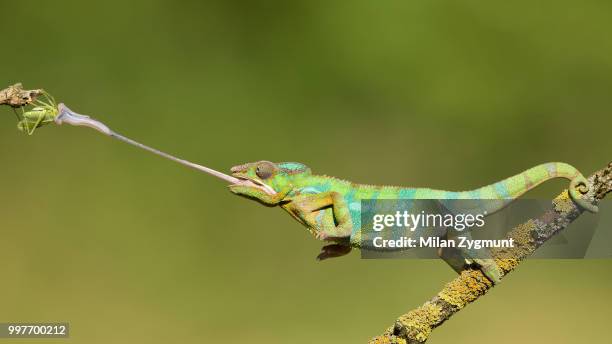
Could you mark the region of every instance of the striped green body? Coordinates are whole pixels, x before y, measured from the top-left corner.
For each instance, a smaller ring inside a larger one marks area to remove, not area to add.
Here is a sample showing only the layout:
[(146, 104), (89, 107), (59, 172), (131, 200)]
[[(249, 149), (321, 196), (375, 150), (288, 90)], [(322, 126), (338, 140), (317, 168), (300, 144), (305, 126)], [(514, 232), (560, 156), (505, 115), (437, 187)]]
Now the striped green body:
[[(580, 172), (572, 166), (565, 163), (552, 162), (536, 166), (509, 178), (483, 187), (468, 191), (448, 191), (425, 188), (417, 188), (390, 186), (378, 186), (358, 184), (332, 177), (307, 173), (300, 173), (286, 179), (276, 179), (270, 184), (275, 190), (279, 190), (289, 181), (294, 186), (288, 197), (296, 197), (301, 195), (318, 194), (328, 192), (335, 192), (341, 194), (349, 210), (352, 224), (351, 237), (352, 246), (360, 246), (359, 240), (354, 239), (361, 237), (361, 200), (393, 200), (404, 199), (423, 200), (427, 199), (438, 200), (448, 208), (453, 208), (452, 203), (447, 200), (477, 200), (480, 205), (479, 209), (472, 210), (491, 214), (501, 209), (531, 189), (548, 180), (555, 178), (565, 178), (569, 180), (574, 180), (583, 178)], [(330, 209), (324, 209), (318, 213), (316, 227), (310, 229), (316, 231), (327, 226), (332, 222), (336, 221)], [(423, 210), (427, 213), (428, 209), (419, 209), (414, 212)]]

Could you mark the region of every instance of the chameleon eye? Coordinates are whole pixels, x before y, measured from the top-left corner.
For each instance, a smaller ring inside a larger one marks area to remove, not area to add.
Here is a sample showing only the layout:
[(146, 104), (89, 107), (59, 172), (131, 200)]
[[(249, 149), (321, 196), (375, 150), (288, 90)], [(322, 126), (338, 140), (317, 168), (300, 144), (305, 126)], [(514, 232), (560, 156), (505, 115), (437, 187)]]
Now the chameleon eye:
[(256, 170), (256, 174), (259, 178), (264, 179), (266, 179), (272, 176), (274, 168), (271, 164), (264, 163), (257, 166)]

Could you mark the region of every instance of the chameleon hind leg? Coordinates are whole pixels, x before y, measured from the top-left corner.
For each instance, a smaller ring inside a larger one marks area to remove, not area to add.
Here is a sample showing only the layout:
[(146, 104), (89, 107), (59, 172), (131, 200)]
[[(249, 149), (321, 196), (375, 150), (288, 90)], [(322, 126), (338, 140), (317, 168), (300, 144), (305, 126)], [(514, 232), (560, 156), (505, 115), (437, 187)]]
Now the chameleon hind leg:
[[(482, 249), (478, 251), (464, 247), (447, 247), (438, 249), (438, 255), (458, 273), (460, 273), (468, 267), (477, 267), (492, 283), (496, 284), (500, 282), (503, 275), (502, 271), (495, 262), (488, 249)], [(448, 229), (446, 236), (446, 240), (453, 240), (458, 246), (461, 241), (459, 236), (464, 237), (468, 240), (472, 240), (470, 232), (458, 234), (454, 229)]]

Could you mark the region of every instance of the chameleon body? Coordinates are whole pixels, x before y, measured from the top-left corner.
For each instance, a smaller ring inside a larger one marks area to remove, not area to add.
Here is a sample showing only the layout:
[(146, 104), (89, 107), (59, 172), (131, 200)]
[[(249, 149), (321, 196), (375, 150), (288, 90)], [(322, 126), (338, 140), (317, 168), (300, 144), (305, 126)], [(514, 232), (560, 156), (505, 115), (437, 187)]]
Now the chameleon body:
[[(366, 230), (361, 227), (361, 200), (434, 200), (439, 203), (431, 206), (441, 206), (453, 212), (453, 200), (474, 200), (478, 211), (491, 214), (501, 209), (528, 191), (548, 180), (555, 178), (565, 178), (570, 180), (569, 193), (574, 202), (588, 211), (596, 212), (598, 208), (581, 197), (588, 191), (586, 178), (576, 169), (565, 163), (554, 162), (538, 165), (516, 175), (492, 184), (469, 191), (448, 191), (425, 188), (417, 188), (358, 184), (328, 176), (315, 174), (304, 164), (292, 162), (274, 163), (267, 161), (261, 161), (236, 166), (231, 169), (233, 177), (249, 181), (249, 186), (243, 183), (228, 186), (233, 193), (255, 200), (269, 206), (279, 206), (307, 228), (317, 239), (335, 242), (324, 247), (318, 258), (323, 259), (340, 256), (349, 253), (351, 248), (372, 249), (363, 245)], [(458, 272), (470, 264), (478, 265), (492, 281), (496, 282), (500, 276), (499, 271), (491, 259), (473, 259), (468, 252), (456, 252), (445, 255), (443, 251), (440, 255)]]

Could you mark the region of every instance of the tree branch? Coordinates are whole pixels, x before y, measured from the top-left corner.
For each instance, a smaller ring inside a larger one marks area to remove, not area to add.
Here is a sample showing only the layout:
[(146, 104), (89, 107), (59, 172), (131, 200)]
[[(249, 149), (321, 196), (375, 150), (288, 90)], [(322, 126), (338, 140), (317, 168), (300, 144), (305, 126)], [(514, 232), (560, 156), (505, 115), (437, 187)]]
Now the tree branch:
[[(372, 339), (369, 344), (409, 344), (424, 343), (429, 337), (433, 329), (441, 325), (452, 316), (470, 303), (475, 301), (491, 289), (494, 285), (477, 269), (467, 269), (456, 278), (450, 282), (435, 296), (421, 306), (409, 312), (398, 317), (394, 325), (388, 328), (383, 334)], [(502, 271), (504, 276), (511, 272), (528, 256), (554, 235), (560, 232), (581, 215), (583, 210), (574, 205), (566, 190), (553, 200), (551, 209), (540, 216), (515, 227), (505, 238), (514, 240), (516, 244), (511, 248), (498, 248), (492, 250), (492, 255)], [(591, 203), (596, 204), (612, 190), (612, 161), (607, 166), (591, 175), (588, 179), (589, 185), (589, 193), (584, 195)]]

